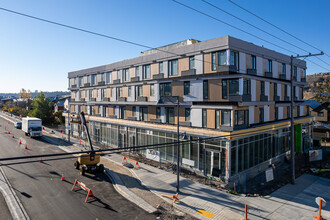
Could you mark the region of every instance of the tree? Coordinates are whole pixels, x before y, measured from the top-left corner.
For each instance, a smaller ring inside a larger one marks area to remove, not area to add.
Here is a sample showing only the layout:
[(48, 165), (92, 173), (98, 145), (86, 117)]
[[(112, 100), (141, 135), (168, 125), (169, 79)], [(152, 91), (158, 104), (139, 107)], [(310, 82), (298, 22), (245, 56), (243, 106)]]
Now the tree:
[(31, 105), (32, 105), (32, 109), (30, 113), (29, 114), (30, 117), (36, 117), (42, 119), (43, 123), (46, 124), (50, 124), (54, 121), (53, 110), (52, 111), (53, 104), (50, 100), (50, 99), (45, 97), (44, 93), (40, 92), (33, 101)]
[(314, 99), (320, 103), (323, 103), (330, 100), (330, 95), (329, 97), (330, 91), (330, 83), (328, 82), (324, 82), (319, 84), (318, 84), (316, 88), (315, 97)]
[(23, 88), (22, 88), (19, 93), (19, 95), (18, 93), (19, 98), (32, 98), (32, 94), (30, 90), (27, 91)]

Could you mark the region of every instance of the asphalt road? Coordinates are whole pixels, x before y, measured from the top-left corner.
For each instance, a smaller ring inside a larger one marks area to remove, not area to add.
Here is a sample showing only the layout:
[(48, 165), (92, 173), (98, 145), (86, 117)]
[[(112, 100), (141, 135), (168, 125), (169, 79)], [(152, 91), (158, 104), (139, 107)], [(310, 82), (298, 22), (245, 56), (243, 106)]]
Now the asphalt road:
[[(156, 216), (148, 213), (141, 209), (118, 194), (105, 174), (94, 175), (92, 174), (82, 177), (73, 165), (75, 159), (68, 156), (64, 160), (64, 157), (53, 159), (48, 159), (44, 158), (42, 164), (39, 159), (32, 159), (16, 161), (0, 161), (2, 167), (8, 179), (31, 219), (117, 219), (155, 219)], [(47, 143), (46, 138), (37, 139), (33, 139), (26, 137), (23, 131), (16, 129), (4, 119), (0, 118), (0, 158), (28, 155), (46, 154), (53, 153), (62, 153), (63, 151), (54, 145)], [(87, 192), (82, 190), (76, 191), (71, 191), (75, 178), (82, 182), (91, 189), (96, 198), (94, 202), (85, 203)], [(61, 181), (61, 174), (64, 173), (65, 181)], [(24, 149), (26, 142), (28, 149)], [(12, 134), (7, 134), (9, 130)], [(23, 144), (19, 144), (20, 139)]]

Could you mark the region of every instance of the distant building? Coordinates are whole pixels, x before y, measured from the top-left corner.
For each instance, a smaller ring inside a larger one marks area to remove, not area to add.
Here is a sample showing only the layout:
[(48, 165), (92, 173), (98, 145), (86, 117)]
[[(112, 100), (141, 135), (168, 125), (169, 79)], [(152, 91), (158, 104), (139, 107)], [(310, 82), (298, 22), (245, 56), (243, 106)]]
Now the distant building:
[(64, 101), (60, 101), (56, 102), (54, 106), (54, 110), (55, 112), (60, 111), (64, 111)]
[(330, 124), (330, 103), (329, 101), (322, 104), (321, 104), (314, 100), (311, 100), (310, 111), (311, 116), (315, 116), (315, 121), (320, 122), (327, 124)]
[[(70, 112), (84, 112), (88, 113), (89, 126), (94, 142), (98, 142), (116, 147), (131, 147), (152, 144), (170, 143), (177, 141), (177, 118), (179, 118), (180, 138), (184, 136), (195, 141), (181, 145), (182, 165), (188, 169), (198, 171), (211, 178), (215, 178), (227, 183), (233, 183), (245, 185), (249, 181), (253, 182), (257, 175), (262, 174), (271, 164), (275, 167), (284, 163), (284, 157), (290, 150), (290, 99), (294, 98), (294, 118), (296, 125), (297, 148), (299, 152), (308, 152), (311, 142), (311, 126), (312, 118), (309, 114), (307, 104), (303, 100), (303, 88), (306, 84), (306, 61), (293, 59), (294, 89), (291, 95), (290, 80), (290, 56), (279, 53), (229, 36), (203, 41), (189, 40), (146, 51), (137, 57), (110, 64), (68, 73), (69, 89), (71, 93)], [(176, 164), (177, 147), (170, 144), (165, 148), (158, 148), (160, 159)], [(81, 128), (76, 124), (72, 124), (73, 134), (80, 135)], [(140, 153), (147, 156), (147, 150), (141, 150)], [(176, 104), (177, 98), (180, 104), (178, 110)]]

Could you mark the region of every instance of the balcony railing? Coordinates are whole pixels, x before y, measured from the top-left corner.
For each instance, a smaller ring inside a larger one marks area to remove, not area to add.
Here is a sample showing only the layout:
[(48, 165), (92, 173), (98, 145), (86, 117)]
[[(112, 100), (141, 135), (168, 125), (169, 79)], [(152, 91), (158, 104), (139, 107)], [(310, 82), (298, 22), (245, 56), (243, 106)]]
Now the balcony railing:
[(114, 82), (112, 83), (116, 84), (120, 83), (120, 79), (117, 79), (112, 81)]
[(273, 77), (273, 73), (271, 72), (265, 72), (265, 77), (272, 78)]
[(289, 96), (285, 96), (284, 100), (286, 101), (290, 101), (290, 97)]
[(247, 74), (252, 75), (257, 75), (257, 73), (256, 69), (247, 69)]
[(261, 94), (260, 97), (260, 101), (268, 101), (268, 96)]
[(110, 98), (104, 97), (103, 100), (105, 102), (110, 102)]
[(105, 85), (105, 81), (101, 81), (99, 82), (98, 83), (99, 86)]
[(187, 121), (183, 122), (179, 122), (179, 125), (182, 126), (190, 127), (191, 126), (191, 122)]
[(220, 73), (225, 73), (225, 74), (229, 72), (233, 72), (236, 73), (237, 71), (237, 67), (233, 65), (220, 65), (222, 66), (217, 66), (216, 69), (217, 72)]
[(164, 73), (158, 73), (160, 74), (153, 75), (153, 79), (163, 79), (164, 77)]
[(129, 117), (126, 119), (136, 121), (138, 119), (135, 117)]
[(118, 101), (121, 102), (126, 102), (126, 97), (118, 97)]
[(241, 95), (229, 95), (229, 101), (236, 102), (250, 102), (251, 100), (251, 95), (249, 94), (245, 94)]
[(187, 70), (181, 71), (181, 76), (190, 76), (195, 75), (196, 71), (195, 69), (191, 69)]
[(155, 123), (161, 123), (161, 119), (157, 118), (155, 119), (150, 119), (150, 122)]
[(70, 89), (71, 88), (77, 88), (77, 86), (78, 85), (75, 84), (71, 85)]
[(139, 96), (137, 97), (137, 101), (142, 102), (147, 102), (147, 97)]
[(82, 102), (85, 102), (85, 98), (80, 98), (81, 103)]
[(94, 102), (96, 101), (96, 98), (90, 98), (91, 101)]
[(274, 97), (274, 101), (280, 101), (280, 96), (275, 95)]
[(139, 81), (139, 77), (137, 75), (136, 77), (132, 77), (131, 80), (131, 82), (138, 82)]
[(279, 78), (282, 79), (286, 79), (286, 74), (282, 73), (280, 75), (279, 73)]

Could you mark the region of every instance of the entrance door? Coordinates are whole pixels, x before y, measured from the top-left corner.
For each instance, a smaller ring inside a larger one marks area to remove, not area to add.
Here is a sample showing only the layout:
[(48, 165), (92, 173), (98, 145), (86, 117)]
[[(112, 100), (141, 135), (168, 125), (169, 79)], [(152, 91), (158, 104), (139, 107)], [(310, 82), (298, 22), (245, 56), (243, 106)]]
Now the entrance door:
[(219, 178), (220, 178), (221, 174), (221, 164), (220, 157), (221, 159), (221, 154), (219, 151), (207, 150), (206, 148), (206, 159), (207, 175), (212, 177)]

